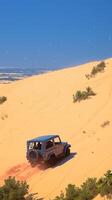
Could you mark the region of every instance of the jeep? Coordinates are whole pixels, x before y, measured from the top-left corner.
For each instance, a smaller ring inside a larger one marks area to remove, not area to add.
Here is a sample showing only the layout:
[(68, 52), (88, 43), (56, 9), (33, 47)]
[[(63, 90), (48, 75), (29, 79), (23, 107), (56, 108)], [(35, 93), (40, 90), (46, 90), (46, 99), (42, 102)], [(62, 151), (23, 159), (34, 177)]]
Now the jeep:
[(44, 135), (46, 136), (41, 136), (27, 141), (27, 151), (26, 155), (27, 159), (31, 164), (38, 163), (42, 161), (43, 162), (47, 162), (51, 164), (49, 165), (54, 165), (56, 162), (57, 158), (61, 157), (65, 157), (70, 155), (70, 149), (71, 145), (66, 142), (61, 142), (59, 135)]

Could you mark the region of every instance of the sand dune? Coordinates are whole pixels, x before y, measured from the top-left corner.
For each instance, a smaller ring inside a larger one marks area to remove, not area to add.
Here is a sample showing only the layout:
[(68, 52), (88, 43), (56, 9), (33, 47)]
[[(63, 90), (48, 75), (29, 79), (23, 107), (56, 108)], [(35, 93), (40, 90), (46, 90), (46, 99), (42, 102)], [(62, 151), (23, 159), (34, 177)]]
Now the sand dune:
[[(28, 78), (5, 85), (3, 84), (0, 85), (0, 96), (5, 95), (8, 100), (4, 104), (0, 105), (0, 170), (1, 184), (3, 179), (10, 175), (22, 180), (26, 179), (29, 183), (30, 187), (33, 192), (38, 192), (40, 197), (47, 199), (51, 198), (58, 194), (66, 187), (68, 183), (74, 183), (79, 186), (87, 177), (94, 176), (100, 177), (107, 169), (112, 169), (112, 150), (111, 146), (112, 136), (112, 59), (105, 60), (106, 66), (105, 72), (97, 74), (96, 77), (87, 80), (85, 74), (90, 73), (91, 68), (100, 62), (92, 62), (79, 66), (60, 70)], [(70, 157), (58, 163), (55, 168), (41, 169), (39, 167), (31, 168), (27, 162), (25, 156), (26, 146), (26, 140), (40, 135), (54, 133), (60, 134), (62, 140), (67, 141), (72, 144), (71, 151), (72, 153)], [(96, 92), (96, 96), (84, 101), (74, 104), (72, 96), (78, 89), (84, 90), (88, 85)], [(103, 127), (101, 125), (107, 120), (110, 122), (107, 126)]]

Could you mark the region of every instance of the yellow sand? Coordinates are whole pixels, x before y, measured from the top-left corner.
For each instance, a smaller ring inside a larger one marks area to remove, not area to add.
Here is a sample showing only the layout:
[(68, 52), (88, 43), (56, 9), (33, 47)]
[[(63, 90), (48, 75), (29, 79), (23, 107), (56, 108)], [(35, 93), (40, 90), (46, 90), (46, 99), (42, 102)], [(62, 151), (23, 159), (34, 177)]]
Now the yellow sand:
[[(108, 169), (112, 169), (112, 92), (112, 59), (107, 59), (105, 72), (97, 74), (95, 78), (91, 78), (90, 80), (86, 79), (85, 74), (90, 73), (91, 69), (99, 62), (92, 62), (79, 66), (60, 70), (41, 75), (35, 76), (6, 85), (0, 84), (0, 96), (5, 95), (8, 100), (4, 104), (0, 105), (0, 170), (1, 184), (3, 179), (10, 175), (13, 176), (13, 175), (22, 180), (27, 179), (32, 192), (38, 192), (39, 196), (48, 199), (57, 195), (66, 187), (68, 183), (74, 183), (79, 186), (87, 177), (94, 176), (100, 177)], [(27, 162), (25, 157), (26, 147), (26, 140), (32, 138), (49, 133), (60, 134), (63, 141), (67, 141), (72, 145), (71, 150), (72, 153), (70, 158), (59, 163), (55, 168), (41, 169), (39, 167), (31, 168)], [(79, 89), (83, 90), (89, 85), (97, 95), (87, 100), (74, 104), (72, 95)], [(110, 124), (102, 128), (101, 125), (109, 119)]]

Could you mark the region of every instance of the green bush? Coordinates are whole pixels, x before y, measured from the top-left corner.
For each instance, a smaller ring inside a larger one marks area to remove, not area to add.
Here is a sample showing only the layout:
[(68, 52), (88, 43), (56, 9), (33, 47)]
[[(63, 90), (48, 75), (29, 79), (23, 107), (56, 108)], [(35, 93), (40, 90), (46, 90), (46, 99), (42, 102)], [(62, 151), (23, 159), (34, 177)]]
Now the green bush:
[(4, 103), (7, 99), (8, 98), (4, 96), (0, 96), (0, 104)]
[(104, 70), (104, 69), (106, 66), (104, 61), (100, 62), (97, 66), (98, 70), (100, 71)]
[(74, 103), (78, 101), (81, 102), (79, 101), (84, 100), (91, 96), (92, 96), (96, 95), (90, 87), (88, 87), (87, 86), (86, 91), (82, 91), (82, 92), (79, 90), (77, 91), (75, 95), (73, 95), (73, 101)]
[(79, 197), (80, 193), (80, 189), (74, 185), (71, 184), (70, 183), (66, 189), (66, 192), (65, 197), (66, 195), (66, 200), (72, 200)]
[(1, 187), (0, 188), (0, 200), (37, 200), (37, 198), (33, 196), (35, 196), (35, 194), (29, 194), (29, 185), (25, 182), (27, 181), (15, 181), (17, 180), (13, 177), (10, 177), (4, 181), (4, 185)]
[(94, 93), (92, 89), (90, 89), (92, 88), (88, 86), (86, 89), (86, 94), (87, 92), (88, 96), (93, 96), (97, 94), (95, 93)]
[(59, 197), (58, 195), (54, 200), (90, 200), (94, 199), (99, 193), (102, 196), (106, 196), (107, 198), (112, 199), (112, 171), (110, 170), (108, 170), (106, 174), (101, 178), (97, 181), (97, 179), (95, 178), (89, 178), (82, 184), (80, 188), (75, 186), (76, 185), (69, 184), (65, 190), (65, 195), (62, 191)]
[(83, 183), (81, 187), (81, 199), (84, 200), (90, 200), (94, 198), (96, 195), (97, 197), (98, 192), (97, 183), (97, 179), (95, 178), (89, 178), (86, 180), (87, 181)]
[(82, 99), (82, 92), (78, 90), (74, 96), (73, 94), (73, 100), (74, 102), (79, 101)]
[(85, 76), (88, 80), (93, 77), (99, 72), (105, 71), (104, 70), (106, 66), (105, 62), (103, 61), (101, 62), (92, 68), (91, 73), (89, 74), (85, 74)]
[(94, 66), (91, 72), (92, 77), (93, 76), (97, 74), (96, 73), (104, 71), (105, 66), (106, 68), (105, 62), (101, 61), (103, 62), (99, 63), (95, 68)]
[(98, 182), (98, 186), (99, 192), (101, 196), (105, 196), (105, 194), (108, 198), (112, 198), (112, 171), (110, 170), (108, 170), (106, 174), (105, 173), (104, 177), (100, 178)]
[[(54, 198), (54, 200), (90, 200), (94, 199), (99, 193), (101, 196), (105, 196), (109, 199), (112, 199), (112, 171), (110, 170), (108, 170), (105, 175), (98, 180), (95, 178), (89, 178), (79, 187), (74, 186), (76, 185), (69, 184), (65, 190), (65, 195), (62, 191), (60, 195)], [(15, 181), (17, 180), (13, 177), (10, 177), (4, 181), (4, 185), (0, 187), (0, 200), (40, 200), (36, 198), (36, 194), (30, 194), (29, 191), (29, 185), (25, 182), (27, 181)]]

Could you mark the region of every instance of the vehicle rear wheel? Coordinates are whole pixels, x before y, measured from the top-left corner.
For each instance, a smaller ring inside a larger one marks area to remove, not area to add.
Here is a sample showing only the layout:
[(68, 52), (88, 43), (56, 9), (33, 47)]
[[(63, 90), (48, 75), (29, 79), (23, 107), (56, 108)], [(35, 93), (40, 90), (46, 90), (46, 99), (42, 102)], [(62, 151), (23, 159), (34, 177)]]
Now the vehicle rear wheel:
[(51, 155), (49, 161), (50, 166), (54, 166), (56, 163), (56, 156), (55, 155)]

